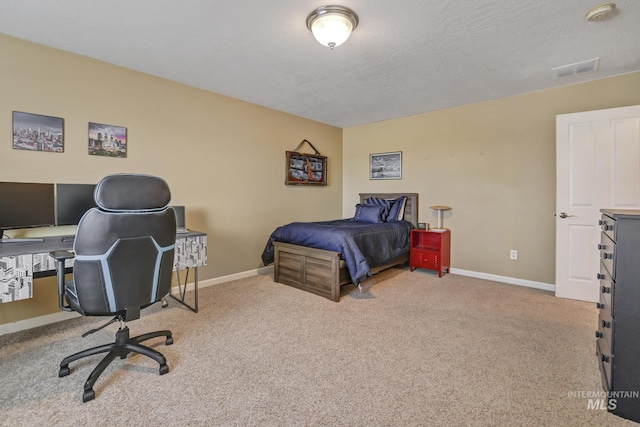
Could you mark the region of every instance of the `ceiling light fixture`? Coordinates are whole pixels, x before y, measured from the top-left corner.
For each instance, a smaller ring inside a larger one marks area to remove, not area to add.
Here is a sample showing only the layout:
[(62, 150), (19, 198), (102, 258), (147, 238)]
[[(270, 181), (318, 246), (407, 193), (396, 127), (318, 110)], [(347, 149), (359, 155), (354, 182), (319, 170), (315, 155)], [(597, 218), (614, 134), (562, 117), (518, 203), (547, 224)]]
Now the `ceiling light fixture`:
[(330, 5), (326, 6), (322, 6), (313, 11), (306, 19), (307, 28), (311, 31), (318, 42), (323, 45), (329, 47), (332, 51), (335, 47), (344, 43), (349, 37), (352, 31), (357, 27), (359, 20), (357, 14), (352, 10), (346, 7), (335, 5)]
[(587, 21), (591, 22), (600, 20), (605, 19), (608, 15), (614, 11), (615, 7), (615, 3), (605, 3), (607, 4), (602, 4), (591, 9), (586, 13), (586, 17)]

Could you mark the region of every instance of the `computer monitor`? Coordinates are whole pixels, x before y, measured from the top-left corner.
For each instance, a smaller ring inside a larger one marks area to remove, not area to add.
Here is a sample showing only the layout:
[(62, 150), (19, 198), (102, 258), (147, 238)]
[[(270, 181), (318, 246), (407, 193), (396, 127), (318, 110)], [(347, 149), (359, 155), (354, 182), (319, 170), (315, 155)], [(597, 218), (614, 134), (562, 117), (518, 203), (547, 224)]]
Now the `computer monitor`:
[(176, 221), (177, 233), (186, 233), (188, 232), (186, 228), (185, 210), (185, 206), (171, 206), (174, 210), (175, 211)]
[(68, 225), (77, 225), (84, 213), (96, 205), (94, 197), (95, 184), (58, 184), (56, 186), (56, 218), (55, 223), (57, 226)]
[(0, 230), (53, 226), (55, 222), (54, 197), (54, 184), (40, 183), (0, 182)]

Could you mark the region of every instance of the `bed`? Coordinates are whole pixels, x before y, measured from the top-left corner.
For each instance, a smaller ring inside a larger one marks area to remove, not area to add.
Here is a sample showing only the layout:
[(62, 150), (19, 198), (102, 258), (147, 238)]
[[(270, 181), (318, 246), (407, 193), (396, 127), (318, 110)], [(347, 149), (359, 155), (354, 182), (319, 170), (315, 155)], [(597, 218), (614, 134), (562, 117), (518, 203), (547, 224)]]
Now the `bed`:
[[(340, 287), (345, 284), (353, 283), (349, 268), (353, 271), (353, 265), (348, 265), (340, 251), (334, 250), (319, 249), (303, 245), (274, 240), (274, 234), (283, 227), (279, 227), (270, 238), (265, 251), (272, 245), (273, 249), (274, 281), (300, 289), (326, 298), (332, 301), (338, 302), (340, 298)], [(403, 220), (411, 225), (404, 224), (405, 228), (416, 228), (418, 219), (418, 193), (360, 193), (360, 203), (364, 203), (370, 197), (387, 200), (394, 200), (402, 196), (406, 197)], [(394, 266), (406, 263), (409, 258), (409, 246), (407, 237), (406, 247), (402, 249), (401, 253), (396, 252), (391, 259), (382, 262), (378, 261), (375, 266), (367, 267), (367, 277)], [(347, 253), (347, 261), (352, 261)], [(265, 257), (263, 252), (263, 262)]]

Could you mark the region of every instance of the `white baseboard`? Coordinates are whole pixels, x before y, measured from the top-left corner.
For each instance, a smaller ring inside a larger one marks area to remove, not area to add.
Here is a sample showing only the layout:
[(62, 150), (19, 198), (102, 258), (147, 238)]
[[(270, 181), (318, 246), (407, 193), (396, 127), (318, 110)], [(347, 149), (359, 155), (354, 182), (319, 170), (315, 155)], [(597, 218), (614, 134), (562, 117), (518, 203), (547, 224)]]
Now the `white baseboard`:
[[(199, 280), (198, 285), (199, 289), (232, 281), (255, 276), (259, 275), (263, 275), (272, 274), (273, 270), (273, 266), (269, 266), (256, 269), (210, 279), (204, 280)], [(194, 284), (190, 282), (187, 286), (187, 291), (190, 291), (194, 289)], [(172, 289), (172, 294), (177, 295), (178, 293), (178, 287), (174, 286)]]
[(556, 285), (552, 284), (521, 279), (484, 273), (452, 268), (449, 271), (454, 274), (477, 278), (521, 286), (545, 290), (556, 293), (555, 292)]
[[(80, 316), (77, 312), (59, 312), (0, 325), (0, 335), (21, 331), (69, 319)], [(235, 280), (261, 275), (271, 274), (273, 270), (273, 266), (269, 266), (230, 275), (199, 281), (198, 285), (199, 289)], [(193, 283), (187, 284), (187, 292), (194, 289)], [(174, 295), (178, 294), (178, 286), (172, 288)], [(193, 275), (189, 278), (193, 279)]]
[[(0, 335), (11, 333), (70, 319), (80, 315), (74, 312), (59, 312), (1, 325), (0, 326)], [(453, 268), (449, 271), (454, 274), (522, 286), (545, 290), (555, 292), (555, 285), (546, 283), (514, 278)], [(273, 266), (269, 266), (225, 276), (199, 281), (199, 288), (203, 288), (254, 276), (272, 274), (273, 270)], [(194, 289), (193, 283), (187, 284), (187, 292)], [(178, 293), (178, 287), (173, 287), (172, 291), (174, 295)]]
[(6, 324), (0, 325), (0, 335), (16, 332), (58, 322), (70, 319), (80, 316), (80, 314), (76, 312), (68, 312), (62, 311), (60, 312), (54, 313), (37, 317), (26, 319), (19, 321)]

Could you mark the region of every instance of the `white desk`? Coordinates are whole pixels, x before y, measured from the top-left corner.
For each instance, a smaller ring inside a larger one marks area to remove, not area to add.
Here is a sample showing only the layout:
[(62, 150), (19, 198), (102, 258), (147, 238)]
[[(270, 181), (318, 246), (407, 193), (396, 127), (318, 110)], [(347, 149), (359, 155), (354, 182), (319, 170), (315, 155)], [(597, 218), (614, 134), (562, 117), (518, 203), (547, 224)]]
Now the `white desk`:
[[(0, 243), (0, 304), (33, 297), (33, 278), (55, 276), (55, 261), (48, 255), (53, 250), (71, 250), (73, 246), (73, 236), (54, 236), (43, 238), (39, 241)], [(206, 265), (207, 261), (207, 233), (195, 231), (189, 231), (189, 233), (177, 235), (174, 260), (174, 264), (178, 282), (178, 296), (170, 294), (174, 299), (194, 311), (198, 311), (197, 291), (198, 287), (198, 267)], [(185, 301), (186, 285), (190, 268), (194, 268), (195, 306), (190, 306)], [(181, 282), (178, 272), (187, 269), (184, 286)], [(65, 266), (71, 271), (74, 259), (66, 260)]]
[[(175, 300), (197, 313), (198, 311), (198, 267), (206, 265), (207, 259), (207, 234), (200, 232), (190, 230), (188, 234), (178, 234), (176, 241), (174, 263), (178, 285), (178, 294), (174, 296), (172, 287), (169, 295)], [(192, 306), (185, 302), (185, 296), (190, 268), (194, 268), (194, 305)], [(186, 270), (186, 275), (182, 285), (179, 270)]]

